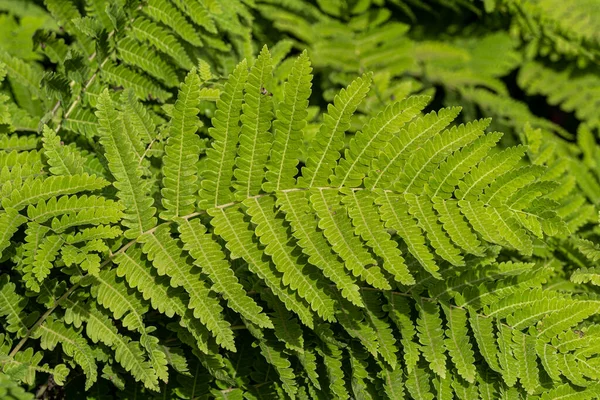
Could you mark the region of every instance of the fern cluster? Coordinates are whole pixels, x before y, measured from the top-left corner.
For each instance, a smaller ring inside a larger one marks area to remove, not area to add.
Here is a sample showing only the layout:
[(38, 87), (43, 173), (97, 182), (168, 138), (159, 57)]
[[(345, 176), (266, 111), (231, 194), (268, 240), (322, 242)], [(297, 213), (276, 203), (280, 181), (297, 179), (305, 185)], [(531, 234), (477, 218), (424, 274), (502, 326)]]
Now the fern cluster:
[(298, 0), (62, 0), (26, 1), (0, 0), (0, 393), (2, 398), (37, 398), (320, 399), (543, 399), (600, 397), (600, 231), (597, 226), (600, 201), (600, 150), (595, 139), (600, 123), (596, 115), (597, 1), (584, 1), (585, 19), (565, 1), (375, 0), (302, 1)]

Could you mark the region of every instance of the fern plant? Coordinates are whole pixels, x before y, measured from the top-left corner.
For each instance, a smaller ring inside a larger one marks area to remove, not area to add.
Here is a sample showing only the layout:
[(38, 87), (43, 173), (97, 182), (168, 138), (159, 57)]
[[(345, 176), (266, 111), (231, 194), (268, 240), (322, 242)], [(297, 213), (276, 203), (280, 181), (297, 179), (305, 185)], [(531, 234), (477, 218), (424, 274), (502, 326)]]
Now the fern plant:
[(163, 398), (438, 399), (598, 398), (600, 391), (598, 369), (598, 322), (600, 173), (597, 118), (594, 112), (597, 47), (594, 0), (579, 6), (557, 1), (379, 0), (300, 1), (296, 0), (153, 0), (143, 1), (67, 0), (24, 1), (0, 0), (0, 393), (7, 398)]
[[(454, 394), (460, 398), (515, 396), (597, 395), (594, 343), (598, 303), (594, 294), (570, 295), (543, 285), (556, 273), (559, 263), (543, 255), (570, 230), (560, 215), (561, 174), (543, 163), (526, 160), (527, 146), (497, 148), (501, 133), (487, 131), (488, 119), (452, 126), (461, 109), (455, 107), (427, 112), (428, 96), (413, 96), (391, 102), (377, 114), (363, 116), (364, 124), (345, 147), (344, 134), (372, 86), (372, 73), (363, 74), (337, 94), (318, 124), (319, 130), (303, 158), (302, 147), (312, 83), (311, 63), (305, 52), (295, 59), (283, 87), (275, 88), (273, 56), (265, 47), (256, 60), (242, 61), (226, 79), (208, 130), (209, 146), (200, 140), (199, 97), (210, 80), (194, 69), (184, 80), (162, 135), (167, 137), (159, 164), (149, 162), (149, 136), (156, 135), (156, 125), (127, 91), (116, 99), (106, 90), (98, 95), (96, 113), (103, 162), (73, 144), (66, 145), (52, 128), (44, 127), (43, 140), (5, 136), (1, 223), (3, 258), (11, 268), (2, 273), (0, 311), (6, 322), (1, 361), (5, 372), (16, 381), (31, 385), (45, 373), (60, 386), (81, 370), (86, 391), (110, 381), (119, 389), (174, 397), (261, 396), (312, 398), (388, 397), (441, 398)], [(51, 362), (51, 354), (61, 354), (62, 363)]]

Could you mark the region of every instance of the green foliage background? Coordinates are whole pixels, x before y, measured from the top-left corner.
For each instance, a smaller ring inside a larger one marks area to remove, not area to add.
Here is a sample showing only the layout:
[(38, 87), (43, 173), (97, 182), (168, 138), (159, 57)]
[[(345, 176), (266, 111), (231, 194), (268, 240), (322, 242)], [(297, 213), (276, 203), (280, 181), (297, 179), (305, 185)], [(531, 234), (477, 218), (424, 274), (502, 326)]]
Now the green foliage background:
[(0, 398), (18, 398), (319, 399), (481, 399), (591, 399), (600, 397), (600, 286), (598, 211), (600, 200), (600, 150), (596, 142), (600, 123), (600, 0), (116, 0), (0, 0), (0, 367)]

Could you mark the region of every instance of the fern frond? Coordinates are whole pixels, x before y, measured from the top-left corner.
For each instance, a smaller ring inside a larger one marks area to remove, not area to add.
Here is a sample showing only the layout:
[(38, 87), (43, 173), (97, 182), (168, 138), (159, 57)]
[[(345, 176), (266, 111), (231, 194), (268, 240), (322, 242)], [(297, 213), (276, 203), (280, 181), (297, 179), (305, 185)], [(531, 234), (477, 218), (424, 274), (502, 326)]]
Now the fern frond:
[(156, 83), (146, 76), (122, 64), (117, 65), (109, 61), (103, 67), (101, 73), (103, 78), (107, 81), (121, 87), (132, 89), (138, 98), (142, 100), (155, 99), (161, 102), (168, 100), (172, 96), (171, 93), (164, 90)]
[(114, 319), (121, 320), (124, 328), (144, 334), (146, 329), (143, 319), (143, 315), (147, 312), (148, 308), (139, 295), (133, 290), (126, 287), (123, 280), (118, 278), (115, 269), (103, 269), (97, 276), (87, 275), (81, 282), (82, 286), (91, 285), (91, 292), (97, 302), (105, 308), (111, 311)]
[(180, 66), (186, 69), (192, 69), (194, 65), (182, 44), (177, 39), (169, 30), (144, 17), (140, 16), (134, 20), (131, 26), (133, 35), (139, 40), (148, 42), (160, 51), (168, 55)]
[(303, 260), (292, 255), (296, 244), (287, 238), (286, 227), (282, 224), (283, 216), (277, 214), (274, 198), (268, 196), (260, 198), (251, 198), (244, 202), (248, 209), (248, 213), (252, 218), (252, 222), (257, 225), (256, 234), (265, 247), (265, 253), (271, 256), (275, 266), (282, 274), (282, 283), (295, 291), (310, 304), (312, 309), (326, 321), (334, 321), (334, 303), (328, 292), (324, 288), (311, 265), (304, 265)]
[(350, 143), (349, 148), (345, 151), (344, 158), (340, 160), (335, 169), (335, 176), (331, 178), (331, 185), (339, 187), (358, 187), (368, 173), (372, 162), (379, 152), (403, 126), (414, 118), (426, 105), (430, 99), (426, 96), (415, 96), (402, 101), (394, 103), (374, 117), (367, 123), (361, 132), (357, 133)]
[(383, 262), (383, 268), (393, 275), (397, 281), (405, 285), (415, 284), (414, 278), (409, 271), (398, 247), (397, 242), (393, 241), (378, 216), (378, 208), (374, 203), (375, 199), (373, 195), (366, 191), (360, 191), (348, 190), (343, 200), (348, 207), (348, 211), (357, 234), (372, 248), (376, 255), (382, 258)]
[(217, 108), (212, 121), (213, 127), (209, 128), (209, 134), (213, 137), (212, 148), (207, 149), (206, 170), (203, 175), (202, 186), (200, 193), (200, 204), (202, 208), (214, 207), (231, 202), (234, 198), (231, 189), (236, 148), (239, 139), (240, 129), (239, 123), (243, 97), (243, 90), (248, 76), (247, 63), (244, 59), (236, 68), (230, 76), (217, 103)]
[(268, 158), (271, 134), (269, 130), (273, 113), (271, 96), (264, 92), (272, 89), (272, 77), (273, 63), (269, 51), (264, 47), (250, 71), (244, 89), (244, 100), (242, 105), (241, 130), (239, 137), (239, 146), (237, 152), (236, 167), (234, 171), (235, 179), (233, 183), (239, 200), (259, 194), (265, 174), (264, 167)]
[(175, 240), (170, 236), (168, 226), (161, 225), (152, 233), (147, 233), (138, 240), (144, 245), (142, 249), (153, 263), (159, 275), (166, 275), (170, 277), (170, 285), (176, 288), (182, 286), (189, 296), (189, 308), (194, 310), (194, 316), (200, 319), (215, 336), (218, 344), (230, 350), (235, 351), (235, 346), (232, 332), (229, 324), (222, 315), (222, 308), (216, 299), (211, 295), (206, 283), (199, 275), (199, 270), (189, 265), (183, 256)]
[(52, 350), (60, 343), (63, 351), (67, 356), (72, 357), (75, 362), (82, 368), (86, 377), (85, 387), (87, 391), (97, 380), (97, 365), (91, 348), (85, 339), (72, 328), (66, 326), (63, 322), (49, 318), (35, 331), (32, 336), (41, 340), (41, 348), (47, 350)]
[(146, 72), (150, 75), (164, 82), (169, 87), (177, 86), (178, 80), (177, 75), (171, 66), (160, 58), (156, 57), (154, 53), (146, 51), (136, 40), (129, 38), (123, 38), (117, 45), (119, 54), (123, 61), (127, 63), (138, 67)]
[(276, 107), (276, 117), (273, 123), (274, 139), (267, 165), (266, 180), (262, 188), (267, 192), (292, 188), (295, 183), (296, 168), (300, 154), (300, 144), (302, 140), (302, 132), (306, 124), (308, 101), (311, 91), (312, 82), (311, 67), (307, 53), (303, 52), (295, 62), (290, 75), (283, 89), (284, 94), (283, 99)]
[(27, 217), (31, 220), (41, 224), (53, 218), (66, 214), (74, 215), (84, 212), (91, 212), (99, 216), (106, 217), (107, 223), (113, 223), (117, 222), (121, 219), (122, 215), (123, 206), (119, 203), (101, 196), (93, 195), (82, 195), (80, 196), (75, 195), (67, 196), (53, 197), (46, 201), (41, 201), (34, 205), (27, 206)]
[(347, 272), (344, 265), (330, 249), (325, 238), (318, 230), (317, 222), (314, 218), (306, 193), (301, 191), (289, 192), (281, 191), (278, 195), (277, 203), (285, 215), (286, 220), (290, 223), (293, 234), (302, 250), (308, 257), (309, 262), (323, 271), (324, 275), (335, 284), (345, 298), (357, 306), (362, 307), (363, 301), (360, 295), (359, 288), (355, 281)]
[[(82, 300), (76, 301), (69, 299), (64, 304), (67, 309), (65, 317), (66, 322), (72, 319), (86, 322), (86, 334), (94, 343), (101, 342), (113, 349), (115, 353), (115, 359), (124, 369), (132, 374), (137, 381), (143, 382), (146, 387), (153, 390), (158, 390), (158, 382), (150, 364), (145, 359), (139, 344), (120, 334), (118, 332), (108, 316), (103, 313), (93, 304), (86, 304)], [(79, 326), (76, 322), (74, 326)]]
[(362, 247), (359, 237), (354, 235), (350, 218), (348, 217), (344, 208), (340, 206), (341, 200), (335, 191), (318, 189), (313, 191), (310, 197), (311, 203), (319, 218), (318, 226), (322, 229), (325, 236), (333, 249), (346, 263), (346, 268), (350, 270), (355, 277), (360, 277), (372, 286), (385, 290), (390, 288), (389, 283), (381, 271), (376, 262), (371, 256), (366, 249)]
[(207, 344), (208, 332), (204, 326), (198, 320), (193, 317), (193, 312), (187, 308), (186, 297), (181, 290), (170, 286), (169, 280), (169, 276), (159, 276), (156, 271), (147, 260), (142, 258), (142, 250), (135, 246), (131, 246), (127, 251), (116, 256), (114, 260), (117, 265), (116, 271), (118, 276), (126, 279), (128, 285), (141, 293), (144, 299), (150, 301), (153, 308), (169, 317), (176, 315), (181, 316), (180, 325), (188, 329), (199, 349), (204, 352), (208, 352)]
[(54, 175), (75, 175), (83, 173), (83, 165), (84, 161), (83, 157), (75, 152), (69, 147), (64, 145), (61, 141), (60, 137), (51, 129), (46, 126), (44, 126), (43, 134), (44, 154), (48, 159), (48, 163), (50, 166), (49, 171)]
[[(31, 323), (32, 317), (24, 315), (23, 312), (28, 302), (26, 298), (20, 295), (15, 291), (16, 285), (10, 281), (9, 275), (3, 273), (0, 277), (0, 315), (6, 318), (5, 330), (8, 332), (13, 333), (18, 337), (23, 337), (26, 333), (28, 328)], [(37, 315), (33, 318), (37, 319)]]
[(409, 212), (416, 217), (422, 230), (427, 233), (427, 237), (438, 255), (453, 265), (459, 266), (464, 265), (464, 259), (460, 254), (460, 250), (455, 247), (442, 229), (442, 225), (438, 224), (431, 200), (424, 196), (416, 196), (408, 193), (405, 198), (409, 207)]
[(446, 359), (444, 341), (444, 335), (442, 327), (442, 322), (440, 316), (439, 308), (437, 304), (427, 301), (420, 297), (416, 300), (416, 308), (419, 313), (419, 317), (417, 321), (417, 328), (419, 340), (422, 345), (421, 349), (425, 358), (428, 362), (431, 370), (445, 380), (447, 371), (446, 366)]
[(10, 195), (2, 199), (2, 207), (5, 209), (12, 208), (18, 211), (29, 205), (57, 196), (73, 194), (86, 191), (95, 191), (101, 189), (109, 183), (101, 177), (93, 176), (83, 173), (83, 174), (63, 176), (51, 176), (45, 179), (41, 178), (27, 179), (19, 189), (14, 189)]
[(194, 46), (202, 46), (202, 42), (195, 29), (186, 19), (171, 3), (166, 0), (149, 0), (144, 10), (149, 16), (165, 24), (184, 39)]
[(161, 189), (162, 201), (165, 211), (161, 212), (161, 218), (168, 219), (189, 214), (194, 210), (195, 196), (198, 187), (196, 165), (200, 144), (196, 132), (198, 125), (198, 117), (197, 98), (199, 94), (200, 82), (197, 72), (193, 71), (188, 74), (184, 83), (181, 87), (173, 112), (173, 118), (169, 127), (170, 134), (165, 149), (165, 157), (163, 157), (163, 188)]
[(410, 156), (412, 152), (420, 145), (439, 132), (454, 120), (462, 109), (458, 107), (441, 109), (438, 113), (432, 112), (417, 118), (406, 127), (403, 127), (398, 134), (394, 135), (388, 143), (373, 161), (372, 169), (365, 179), (365, 186), (372, 189), (389, 187), (389, 184), (396, 179), (395, 172), (399, 168), (403, 168), (405, 162)]
[(124, 235), (129, 238), (135, 238), (156, 225), (155, 209), (152, 205), (154, 200), (146, 194), (148, 190), (148, 184), (142, 180), (141, 172), (129, 141), (125, 137), (125, 130), (123, 120), (120, 114), (115, 110), (107, 91), (100, 96), (97, 113), (101, 131), (101, 142), (105, 149), (110, 171), (115, 179), (114, 185), (118, 190), (117, 194), (127, 209), (123, 223), (127, 228)]
[(481, 120), (452, 128), (434, 136), (425, 143), (411, 155), (401, 175), (394, 184), (394, 190), (401, 192), (419, 194), (427, 181), (433, 169), (451, 153), (472, 142), (482, 135), (484, 130), (489, 124), (490, 120)]
[(311, 146), (306, 164), (302, 171), (302, 176), (299, 180), (300, 187), (326, 186), (339, 156), (339, 152), (343, 147), (344, 134), (350, 126), (350, 119), (371, 88), (372, 74), (365, 74), (354, 81), (346, 88), (341, 90), (335, 97), (332, 104), (328, 108), (328, 113), (324, 114), (321, 127)]
[(302, 322), (309, 327), (314, 327), (313, 315), (308, 304), (289, 288), (284, 286), (281, 281), (281, 275), (269, 261), (265, 261), (261, 250), (253, 240), (253, 231), (249, 229), (248, 223), (244, 219), (245, 215), (235, 208), (227, 209), (213, 209), (208, 212), (214, 217), (211, 222), (216, 233), (226, 241), (226, 246), (231, 252), (230, 259), (242, 258), (247, 262), (250, 270), (264, 281), (272, 292), (285, 304), (287, 308), (297, 314)]
[(469, 334), (467, 328), (467, 312), (463, 309), (445, 306), (442, 307), (446, 316), (447, 325), (445, 345), (449, 355), (457, 369), (459, 375), (469, 383), (474, 383), (476, 377), (475, 360), (471, 344), (469, 341)]
[(21, 225), (27, 221), (27, 219), (10, 207), (9, 209), (6, 209), (4, 213), (0, 214), (0, 256), (5, 249), (10, 246), (10, 240), (12, 236), (16, 233), (20, 225)]
[(379, 346), (378, 351), (387, 364), (393, 369), (398, 368), (396, 354), (398, 350), (391, 326), (382, 307), (380, 296), (377, 292), (363, 290), (362, 293), (365, 304), (365, 311), (367, 318), (375, 329)]
[(264, 328), (271, 328), (273, 324), (262, 312), (261, 307), (256, 304), (253, 299), (248, 296), (232, 270), (230, 269), (220, 246), (214, 241), (204, 225), (198, 219), (192, 220), (182, 220), (179, 224), (179, 230), (184, 247), (194, 258), (196, 266), (202, 269), (203, 273), (207, 274), (213, 283), (212, 289), (223, 296), (228, 302), (228, 306), (259, 327)]
[(395, 230), (400, 237), (405, 241), (412, 256), (416, 258), (422, 267), (434, 277), (440, 280), (439, 268), (434, 261), (433, 256), (425, 243), (425, 238), (421, 230), (414, 219), (408, 213), (409, 209), (408, 205), (403, 197), (385, 191), (377, 198), (376, 202), (381, 206), (381, 216), (385, 224), (386, 228)]

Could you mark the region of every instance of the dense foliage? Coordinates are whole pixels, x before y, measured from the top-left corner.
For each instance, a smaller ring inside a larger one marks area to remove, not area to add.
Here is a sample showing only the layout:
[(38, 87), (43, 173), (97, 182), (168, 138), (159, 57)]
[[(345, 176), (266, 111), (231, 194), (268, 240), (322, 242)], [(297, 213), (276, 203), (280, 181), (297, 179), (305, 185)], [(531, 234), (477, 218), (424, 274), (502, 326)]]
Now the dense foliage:
[(600, 148), (597, 144), (600, 100), (600, 0), (527, 0), (0, 0), (0, 398), (14, 398), (309, 399), (599, 399), (600, 393), (600, 249)]

